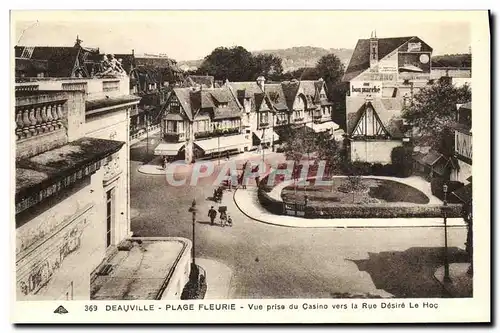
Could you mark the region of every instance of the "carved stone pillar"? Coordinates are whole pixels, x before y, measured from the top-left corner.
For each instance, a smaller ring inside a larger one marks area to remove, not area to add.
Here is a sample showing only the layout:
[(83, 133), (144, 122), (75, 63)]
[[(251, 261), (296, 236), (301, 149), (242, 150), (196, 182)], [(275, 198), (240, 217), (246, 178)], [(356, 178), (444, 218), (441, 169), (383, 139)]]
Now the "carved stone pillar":
[(41, 110), (42, 125), (41, 127), (44, 133), (48, 132), (49, 130), (47, 122), (47, 116), (46, 107), (42, 105)]
[(57, 107), (58, 123), (59, 128), (62, 128), (63, 126), (62, 120), (63, 118), (62, 104), (58, 104)]
[(53, 120), (52, 111), (52, 107), (51, 105), (47, 105), (46, 107), (47, 119), (47, 124), (49, 131), (49, 132), (54, 130)]
[(22, 110), (16, 110), (16, 128), (15, 132), (18, 140), (24, 137), (23, 130), (24, 123), (23, 122)]
[(36, 125), (35, 124), (36, 133), (39, 134), (43, 133), (44, 131), (42, 127), (43, 121), (41, 115), (41, 109), (40, 107), (36, 107), (35, 111)]
[(23, 115), (22, 118), (23, 124), (22, 126), (23, 130), (22, 130), (24, 138), (30, 137), (30, 130), (29, 132), (30, 121), (28, 116), (29, 112), (27, 109), (23, 109), (25, 110), (22, 110)]
[(37, 123), (37, 121), (35, 117), (35, 109), (33, 106), (29, 111), (29, 126), (30, 136), (33, 136), (37, 134), (37, 132), (35, 128)]

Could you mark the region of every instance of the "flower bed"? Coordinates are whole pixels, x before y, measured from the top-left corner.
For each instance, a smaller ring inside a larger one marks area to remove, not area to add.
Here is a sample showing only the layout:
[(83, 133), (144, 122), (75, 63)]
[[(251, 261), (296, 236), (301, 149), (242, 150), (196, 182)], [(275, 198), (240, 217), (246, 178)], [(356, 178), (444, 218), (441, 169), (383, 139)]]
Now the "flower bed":
[[(347, 203), (348, 201), (335, 200), (322, 202), (315, 201), (313, 197), (309, 197), (314, 191), (314, 187), (309, 186), (308, 197), (308, 203), (305, 209), (305, 217), (308, 218), (443, 218), (443, 205), (437, 205), (421, 204), (396, 201), (400, 194), (392, 194), (391, 201), (380, 203), (369, 202), (353, 204)], [(267, 178), (269, 175), (264, 177), (259, 187), (258, 194), (258, 198), (261, 205), (271, 213), (278, 215), (285, 215), (284, 202), (295, 203), (304, 203), (304, 189), (297, 190), (297, 198), (283, 198), (286, 200), (277, 200), (269, 196), (268, 192), (270, 192), (274, 186), (267, 185)], [(457, 204), (449, 204), (447, 207), (447, 217), (452, 218), (461, 217), (461, 205)], [(346, 198), (353, 195), (349, 193)], [(389, 193), (383, 193), (382, 195), (389, 195)]]

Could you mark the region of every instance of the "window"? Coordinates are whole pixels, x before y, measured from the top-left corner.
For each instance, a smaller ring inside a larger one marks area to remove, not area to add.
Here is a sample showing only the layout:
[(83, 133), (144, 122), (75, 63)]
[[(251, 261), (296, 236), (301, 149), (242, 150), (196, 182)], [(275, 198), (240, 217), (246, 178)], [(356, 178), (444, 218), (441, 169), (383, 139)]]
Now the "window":
[(107, 248), (111, 245), (112, 241), (112, 228), (114, 216), (114, 189), (112, 189), (106, 192), (106, 248)]
[(268, 113), (266, 112), (262, 112), (260, 115), (260, 124), (268, 123)]
[(172, 133), (176, 133), (177, 131), (177, 122), (175, 121), (167, 120), (167, 132)]

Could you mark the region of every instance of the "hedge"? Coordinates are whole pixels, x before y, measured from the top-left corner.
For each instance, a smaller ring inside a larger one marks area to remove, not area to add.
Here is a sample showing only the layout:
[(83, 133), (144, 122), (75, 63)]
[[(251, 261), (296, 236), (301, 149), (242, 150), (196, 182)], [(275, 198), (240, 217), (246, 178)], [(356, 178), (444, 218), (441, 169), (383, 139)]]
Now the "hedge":
[[(384, 206), (366, 205), (362, 206), (358, 205), (336, 205), (331, 207), (319, 208), (310, 206), (306, 207), (306, 217), (311, 218), (443, 218), (442, 205), (429, 205), (407, 206)], [(447, 211), (447, 217), (452, 218), (461, 217), (461, 205), (455, 204), (449, 204)]]
[(258, 198), (261, 205), (267, 210), (271, 213), (278, 215), (283, 215), (284, 211), (283, 210), (283, 202), (270, 197), (262, 188), (259, 188), (258, 193)]
[[(336, 205), (335, 206), (318, 208), (320, 207), (307, 206), (305, 210), (305, 217), (308, 218), (443, 218), (442, 205), (427, 205), (405, 206), (358, 205), (350, 204)], [(282, 201), (277, 200), (270, 197), (263, 188), (259, 188), (258, 193), (258, 198), (261, 205), (271, 213), (278, 215), (285, 215)], [(458, 204), (448, 204), (447, 215), (450, 218), (456, 218), (461, 217), (462, 206)]]

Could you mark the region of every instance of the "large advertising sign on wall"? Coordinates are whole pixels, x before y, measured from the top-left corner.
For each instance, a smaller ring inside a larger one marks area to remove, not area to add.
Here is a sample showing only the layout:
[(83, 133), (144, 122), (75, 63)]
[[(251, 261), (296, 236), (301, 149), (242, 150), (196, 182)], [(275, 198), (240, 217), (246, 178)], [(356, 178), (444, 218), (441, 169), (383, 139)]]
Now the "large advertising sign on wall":
[(382, 94), (382, 82), (373, 81), (369, 82), (357, 81), (352, 81), (350, 85), (350, 96), (357, 96), (361, 95), (366, 96), (381, 96)]
[(413, 77), (429, 78), (431, 70), (431, 53), (427, 52), (400, 52), (398, 55), (398, 66), (399, 78), (405, 78), (405, 76), (415, 78)]

